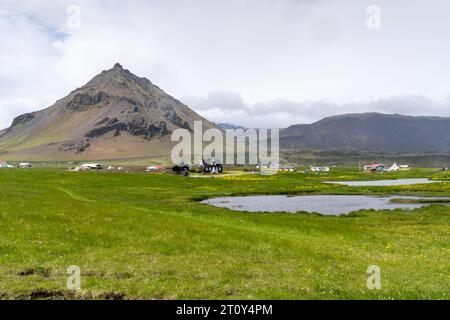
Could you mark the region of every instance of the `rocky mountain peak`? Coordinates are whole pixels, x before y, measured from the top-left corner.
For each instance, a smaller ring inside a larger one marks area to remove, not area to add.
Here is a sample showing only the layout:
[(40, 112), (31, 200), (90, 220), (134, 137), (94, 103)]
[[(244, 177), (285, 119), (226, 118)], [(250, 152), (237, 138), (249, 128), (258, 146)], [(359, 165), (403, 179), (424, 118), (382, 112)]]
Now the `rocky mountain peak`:
[(113, 68), (116, 69), (123, 69), (123, 67), (120, 63), (116, 63)]
[(84, 91), (103, 91), (109, 94), (116, 95), (126, 96), (135, 94), (140, 95), (151, 92), (162, 91), (154, 85), (147, 78), (139, 77), (123, 67), (120, 63), (116, 63), (113, 68), (104, 71), (94, 78), (79, 90)]
[[(69, 158), (71, 154), (84, 154), (92, 159), (100, 157), (125, 157), (142, 156), (146, 150), (141, 150), (141, 146), (156, 140), (166, 148), (170, 145), (170, 136), (173, 131), (179, 128), (192, 130), (194, 121), (202, 121), (205, 128), (213, 128), (215, 125), (198, 115), (188, 107), (153, 84), (147, 79), (136, 75), (124, 68), (120, 63), (116, 63), (113, 68), (100, 73), (85, 85), (75, 90), (49, 108), (36, 112), (17, 117), (12, 125), (0, 138), (0, 152), (2, 145), (10, 145), (16, 147), (16, 141), (27, 141), (15, 138), (30, 136), (40, 143), (32, 147), (41, 149), (45, 154), (50, 148), (57, 158)], [(156, 151), (147, 150), (148, 154)], [(122, 144), (120, 148), (115, 146)]]

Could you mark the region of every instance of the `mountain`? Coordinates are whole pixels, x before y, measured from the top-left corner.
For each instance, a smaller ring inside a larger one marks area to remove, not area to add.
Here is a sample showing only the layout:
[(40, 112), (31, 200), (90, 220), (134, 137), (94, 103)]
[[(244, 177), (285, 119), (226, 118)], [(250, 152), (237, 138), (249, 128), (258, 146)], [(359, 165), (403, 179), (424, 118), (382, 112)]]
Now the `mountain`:
[(450, 118), (432, 117), (418, 117), (372, 113), (352, 114), (330, 117), (309, 125), (295, 125), (280, 131), (280, 146), (284, 149), (311, 150), (369, 151), (374, 152), (398, 152), (409, 153), (432, 152), (450, 152)]
[(0, 154), (2, 158), (32, 160), (69, 160), (90, 159), (88, 160), (140, 158), (170, 155), (172, 144), (170, 140), (171, 133), (178, 128), (192, 130), (194, 121), (202, 121), (205, 129), (216, 128), (214, 124), (203, 118), (179, 101), (169, 95), (145, 78), (140, 78), (117, 63), (112, 69), (102, 72), (84, 86), (74, 91), (51, 106), (43, 110), (22, 115), (14, 119), (11, 127), (0, 132)]
[[(7, 160), (94, 160), (168, 157), (174, 144), (170, 140), (171, 134), (175, 129), (184, 128), (192, 131), (194, 121), (202, 121), (205, 130), (210, 128), (235, 129), (241, 127), (228, 124), (216, 125), (200, 116), (184, 104), (169, 95), (145, 78), (140, 78), (124, 68), (118, 63), (112, 69), (104, 71), (95, 77), (84, 86), (75, 90), (46, 109), (22, 115), (14, 119), (10, 127), (0, 131), (0, 158)], [(365, 114), (352, 114), (330, 117), (309, 125), (295, 125), (280, 131), (280, 145), (282, 150), (298, 152), (303, 150), (376, 152), (399, 153), (450, 152), (450, 118), (430, 117), (417, 117), (371, 113)]]

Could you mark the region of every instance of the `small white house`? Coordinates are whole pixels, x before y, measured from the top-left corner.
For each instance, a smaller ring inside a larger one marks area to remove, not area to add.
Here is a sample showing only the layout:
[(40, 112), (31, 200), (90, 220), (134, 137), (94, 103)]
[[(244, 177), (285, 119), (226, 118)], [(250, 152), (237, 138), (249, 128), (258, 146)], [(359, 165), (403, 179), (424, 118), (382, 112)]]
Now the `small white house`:
[(94, 164), (85, 164), (81, 165), (81, 170), (101, 170), (102, 168), (103, 167), (99, 164), (98, 163)]
[(26, 168), (32, 168), (32, 164), (30, 163), (20, 163), (19, 166), (19, 168), (25, 169)]
[(330, 170), (330, 168), (328, 167), (316, 167), (312, 166), (311, 169), (312, 172), (329, 172)]
[(400, 167), (396, 164), (398, 163), (394, 163), (388, 170), (390, 172), (396, 172), (400, 170)]

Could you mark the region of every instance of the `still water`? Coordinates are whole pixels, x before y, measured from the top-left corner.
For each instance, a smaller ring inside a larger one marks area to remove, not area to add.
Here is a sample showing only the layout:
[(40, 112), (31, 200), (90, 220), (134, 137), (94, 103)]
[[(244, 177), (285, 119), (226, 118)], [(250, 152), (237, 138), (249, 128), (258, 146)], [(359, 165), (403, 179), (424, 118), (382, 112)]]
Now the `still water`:
[(228, 197), (211, 199), (203, 201), (202, 203), (238, 211), (257, 212), (286, 212), (293, 213), (300, 212), (319, 213), (325, 215), (330, 215), (337, 216), (361, 210), (366, 210), (370, 209), (379, 210), (410, 209), (414, 209), (429, 205), (427, 204), (413, 204), (393, 203), (390, 199), (421, 199), (414, 197), (403, 197), (399, 196), (385, 197), (378, 197), (354, 195), (328, 195), (306, 196), (274, 196), (269, 196)]

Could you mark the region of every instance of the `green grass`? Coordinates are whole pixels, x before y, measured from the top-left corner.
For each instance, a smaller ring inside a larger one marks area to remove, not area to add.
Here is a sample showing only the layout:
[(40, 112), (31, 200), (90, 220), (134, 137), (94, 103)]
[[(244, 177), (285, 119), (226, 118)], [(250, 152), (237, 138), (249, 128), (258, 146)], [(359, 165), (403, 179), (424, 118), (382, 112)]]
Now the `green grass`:
[[(235, 212), (200, 204), (196, 200), (220, 196), (252, 194), (388, 194), (450, 196), (450, 183), (397, 187), (373, 187), (355, 188), (320, 183), (324, 176), (293, 174), (281, 174), (271, 177), (247, 175), (207, 179), (188, 178), (165, 175), (106, 173), (78, 173), (47, 169), (0, 171), (0, 299), (44, 297), (66, 293), (67, 266), (78, 265), (82, 273), (82, 292), (77, 297), (108, 298), (115, 292), (119, 297), (148, 299), (448, 299), (450, 290), (450, 208), (443, 205), (434, 205), (411, 211), (364, 211), (341, 217), (326, 217), (310, 214), (262, 214)], [(379, 265), (382, 271), (382, 290), (368, 291), (366, 271), (369, 265)], [(330, 173), (326, 180), (338, 177), (362, 177), (356, 170), (345, 169)], [(435, 172), (418, 170), (407, 174), (416, 177), (432, 176)]]

